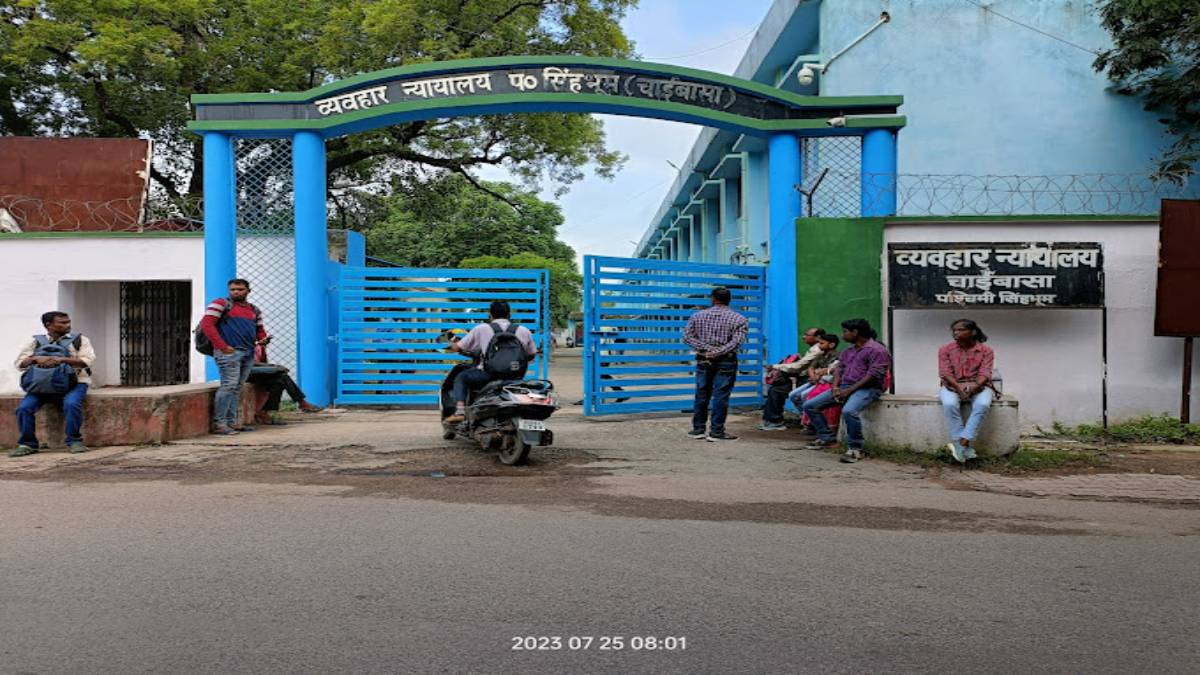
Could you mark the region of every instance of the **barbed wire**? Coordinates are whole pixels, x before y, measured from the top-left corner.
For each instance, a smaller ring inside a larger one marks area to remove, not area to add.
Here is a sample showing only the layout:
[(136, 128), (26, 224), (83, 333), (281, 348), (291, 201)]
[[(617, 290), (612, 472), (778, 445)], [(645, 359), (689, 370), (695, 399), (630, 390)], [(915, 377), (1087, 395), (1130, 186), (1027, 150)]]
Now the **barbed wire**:
[(884, 174), (850, 174), (839, 175), (835, 185), (857, 184), (866, 189), (861, 201), (864, 212), (879, 211), (873, 200), (889, 199), (894, 185), (897, 214), (903, 216), (1086, 215), (1149, 215), (1159, 213), (1161, 199), (1176, 198), (1181, 199), (1200, 198), (1200, 184), (1187, 181), (1154, 180), (1143, 174), (1072, 174), (1027, 176), (1016, 175)]
[[(1161, 199), (1200, 199), (1200, 181), (1157, 181), (1143, 174), (979, 175), (947, 174), (864, 174), (826, 166), (821, 182), (810, 181), (801, 187), (812, 192), (812, 217), (858, 217), (864, 212), (878, 211), (873, 200), (889, 199), (894, 189), (897, 215), (905, 216), (1070, 215), (1150, 215), (1158, 213)], [(164, 196), (134, 197), (103, 201), (57, 200), (21, 195), (0, 194), (0, 232), (150, 232), (154, 231), (199, 232), (203, 230), (203, 206), (199, 198), (170, 199)], [(371, 225), (355, 217), (340, 224), (358, 229)], [(335, 222), (338, 208), (330, 211)]]
[(203, 210), (201, 201), (197, 198), (165, 199), (146, 199), (139, 196), (101, 201), (59, 200), (20, 195), (0, 195), (0, 233), (33, 232), (130, 232), (163, 231), (196, 232), (203, 230)]

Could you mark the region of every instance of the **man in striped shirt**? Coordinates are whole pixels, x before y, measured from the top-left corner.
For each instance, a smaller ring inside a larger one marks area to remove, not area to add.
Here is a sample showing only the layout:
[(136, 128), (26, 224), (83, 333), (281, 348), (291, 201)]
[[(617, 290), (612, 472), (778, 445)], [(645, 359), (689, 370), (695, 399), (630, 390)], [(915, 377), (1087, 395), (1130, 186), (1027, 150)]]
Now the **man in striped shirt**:
[(215, 397), (213, 433), (224, 435), (236, 434), (241, 431), (253, 431), (252, 427), (238, 426), (239, 397), (243, 385), (249, 376), (254, 362), (255, 346), (269, 341), (260, 312), (256, 306), (247, 302), (251, 284), (245, 279), (233, 279), (228, 282), (228, 298), (216, 298), (208, 304), (200, 327), (213, 345), (213, 355), (220, 373), (220, 384)]
[[(692, 430), (687, 435), (692, 438), (714, 441), (736, 440), (737, 436), (726, 434), (725, 427), (729, 399), (737, 376), (737, 350), (747, 337), (748, 319), (730, 308), (731, 294), (728, 289), (719, 287), (711, 292), (712, 306), (692, 315), (689, 319), (684, 332), (684, 341), (695, 350), (697, 359), (696, 390), (693, 411)], [(712, 413), (710, 422), (709, 417), (710, 399)]]

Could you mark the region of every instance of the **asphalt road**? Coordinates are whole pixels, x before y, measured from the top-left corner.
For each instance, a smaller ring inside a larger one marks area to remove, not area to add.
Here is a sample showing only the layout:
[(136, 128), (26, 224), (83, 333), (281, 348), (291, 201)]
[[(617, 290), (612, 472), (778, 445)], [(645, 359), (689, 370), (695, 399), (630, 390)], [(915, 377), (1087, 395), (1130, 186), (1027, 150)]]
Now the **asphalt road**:
[[(343, 487), (223, 482), (191, 484), (154, 480), (81, 484), (11, 480), (0, 483), (0, 669), (5, 673), (258, 673), (615, 672), (619, 673), (1082, 672), (1196, 672), (1200, 657), (1200, 527), (1179, 530), (1194, 513), (1165, 510), (1175, 531), (1144, 529), (1125, 535), (900, 529), (608, 516), (562, 505), (519, 506), (364, 495)], [(560, 637), (561, 650), (514, 650), (514, 637)], [(673, 651), (644, 649), (645, 637), (682, 639)], [(1072, 505), (1077, 518), (1093, 505), (1102, 518), (1119, 504)]]

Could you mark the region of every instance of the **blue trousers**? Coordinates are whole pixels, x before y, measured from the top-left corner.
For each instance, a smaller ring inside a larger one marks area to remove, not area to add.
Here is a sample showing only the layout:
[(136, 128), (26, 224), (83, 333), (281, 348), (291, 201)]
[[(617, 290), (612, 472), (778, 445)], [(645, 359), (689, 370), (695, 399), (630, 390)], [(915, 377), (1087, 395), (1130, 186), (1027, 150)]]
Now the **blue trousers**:
[[(842, 405), (842, 419), (847, 431), (847, 443), (850, 448), (862, 450), (864, 443), (860, 414), (868, 406), (881, 396), (882, 390), (874, 388), (863, 388), (854, 392)], [(819, 439), (823, 441), (836, 441), (837, 429), (831, 430), (821, 410), (837, 404), (833, 396), (833, 389), (809, 399), (804, 403), (803, 408), (817, 433)]]
[(83, 403), (90, 385), (80, 383), (64, 395), (27, 394), (17, 408), (15, 413), (20, 434), (19, 444), (34, 448), (39, 448), (39, 442), (36, 436), (36, 414), (42, 405), (49, 403), (56, 404), (61, 402), (65, 419), (65, 444), (82, 443), (81, 431), (83, 420)]
[(248, 379), (254, 362), (254, 349), (238, 349), (230, 355), (216, 350), (214, 356), (220, 375), (220, 384), (214, 400), (214, 424), (221, 426), (236, 426), (239, 409), (239, 399), (242, 386)]
[(456, 403), (465, 403), (470, 390), (477, 389), (482, 387), (493, 379), (484, 371), (477, 368), (470, 368), (462, 371), (457, 375), (453, 384), (453, 395)]
[[(975, 394), (970, 401), (971, 411), (965, 426), (963, 423), (961, 409), (962, 402), (957, 393), (942, 387), (940, 391), (940, 397), (951, 442), (957, 443), (963, 438), (973, 442), (989, 410), (994, 397), (993, 390), (985, 387)], [(976, 456), (973, 447), (965, 448), (967, 458)]]
[[(692, 429), (702, 432), (708, 422), (710, 434), (720, 434), (724, 432), (730, 396), (736, 380), (738, 363), (735, 357), (711, 362), (698, 362), (696, 373), (696, 389), (693, 410)], [(708, 418), (711, 400), (711, 420)]]

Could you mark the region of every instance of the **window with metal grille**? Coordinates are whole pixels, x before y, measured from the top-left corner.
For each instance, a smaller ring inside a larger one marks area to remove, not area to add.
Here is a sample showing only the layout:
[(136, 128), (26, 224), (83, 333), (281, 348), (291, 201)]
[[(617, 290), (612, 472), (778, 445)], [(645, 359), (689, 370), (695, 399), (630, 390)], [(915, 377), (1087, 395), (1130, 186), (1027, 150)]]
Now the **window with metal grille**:
[(128, 386), (145, 386), (182, 384), (191, 381), (189, 372), (191, 339), (190, 319), (191, 311), (191, 281), (141, 281), (143, 282), (120, 282), (120, 360), (121, 384)]

